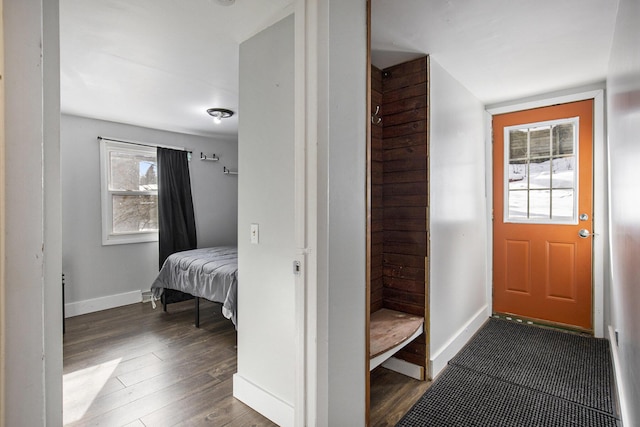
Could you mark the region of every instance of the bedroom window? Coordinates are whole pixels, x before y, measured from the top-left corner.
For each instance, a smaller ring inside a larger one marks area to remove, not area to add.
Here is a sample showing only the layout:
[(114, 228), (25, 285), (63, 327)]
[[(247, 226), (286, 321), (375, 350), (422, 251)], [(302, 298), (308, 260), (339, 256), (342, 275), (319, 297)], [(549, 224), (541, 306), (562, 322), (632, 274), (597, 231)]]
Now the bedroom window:
[(157, 161), (155, 148), (132, 144), (113, 142), (101, 138), (100, 144), (101, 152), (102, 198), (102, 241), (105, 245), (158, 241)]

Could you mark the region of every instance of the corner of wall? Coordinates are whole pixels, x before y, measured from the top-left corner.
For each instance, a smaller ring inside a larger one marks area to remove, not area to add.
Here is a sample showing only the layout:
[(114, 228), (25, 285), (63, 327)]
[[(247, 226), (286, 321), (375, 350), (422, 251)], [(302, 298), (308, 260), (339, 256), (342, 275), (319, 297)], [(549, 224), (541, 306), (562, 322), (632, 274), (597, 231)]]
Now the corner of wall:
[(290, 405), (262, 388), (248, 380), (238, 373), (233, 375), (233, 396), (275, 423), (283, 427), (294, 426), (294, 408)]
[(482, 326), (487, 320), (490, 315), (488, 305), (485, 305), (461, 328), (441, 347), (432, 352), (429, 362), (429, 378), (433, 379), (438, 376), (443, 369), (447, 366), (449, 360), (453, 358)]
[(627, 400), (625, 390), (625, 381), (626, 379), (622, 373), (622, 368), (620, 364), (620, 360), (619, 356), (616, 335), (613, 325), (608, 325), (608, 334), (611, 354), (614, 372), (614, 380), (620, 411), (620, 415), (623, 426), (630, 425), (625, 422), (630, 420), (629, 410), (630, 404)]

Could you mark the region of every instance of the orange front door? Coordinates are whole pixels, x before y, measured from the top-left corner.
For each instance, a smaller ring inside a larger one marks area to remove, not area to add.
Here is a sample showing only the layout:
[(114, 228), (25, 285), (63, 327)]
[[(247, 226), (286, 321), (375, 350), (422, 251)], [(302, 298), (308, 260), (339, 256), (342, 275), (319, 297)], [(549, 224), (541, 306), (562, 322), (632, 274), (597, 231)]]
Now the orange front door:
[(493, 311), (592, 331), (592, 223), (593, 203), (592, 172), (593, 100), (577, 102), (493, 116), (494, 209), (493, 232)]

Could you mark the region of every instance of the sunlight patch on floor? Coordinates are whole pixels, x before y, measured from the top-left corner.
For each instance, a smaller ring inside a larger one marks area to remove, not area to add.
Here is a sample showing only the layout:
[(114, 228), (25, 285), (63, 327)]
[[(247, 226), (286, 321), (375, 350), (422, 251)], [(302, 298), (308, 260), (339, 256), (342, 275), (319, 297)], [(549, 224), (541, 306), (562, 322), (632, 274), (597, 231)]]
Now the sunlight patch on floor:
[(70, 373), (63, 376), (63, 422), (65, 425), (82, 419), (82, 418), (105, 385), (109, 380), (114, 371), (121, 361), (121, 357), (98, 365), (93, 366)]

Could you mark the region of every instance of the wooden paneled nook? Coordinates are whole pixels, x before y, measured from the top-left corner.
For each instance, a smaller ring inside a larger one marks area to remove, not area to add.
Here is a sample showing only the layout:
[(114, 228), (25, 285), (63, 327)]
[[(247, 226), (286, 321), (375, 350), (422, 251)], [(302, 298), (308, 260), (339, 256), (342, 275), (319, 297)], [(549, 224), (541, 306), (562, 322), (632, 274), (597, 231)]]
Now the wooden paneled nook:
[(369, 335), (370, 370), (381, 364), (390, 369), (421, 380), (428, 376), (428, 279), (429, 241), (428, 218), (429, 205), (428, 128), (429, 121), (428, 106), (428, 56), (420, 58), (381, 70), (372, 65), (370, 94), (371, 106), (370, 141), (368, 161), (368, 221)]

